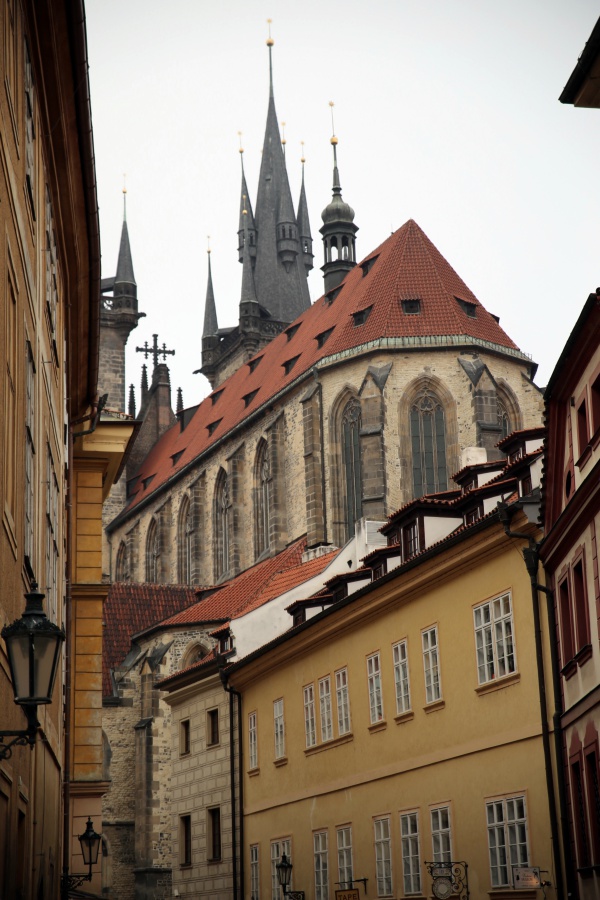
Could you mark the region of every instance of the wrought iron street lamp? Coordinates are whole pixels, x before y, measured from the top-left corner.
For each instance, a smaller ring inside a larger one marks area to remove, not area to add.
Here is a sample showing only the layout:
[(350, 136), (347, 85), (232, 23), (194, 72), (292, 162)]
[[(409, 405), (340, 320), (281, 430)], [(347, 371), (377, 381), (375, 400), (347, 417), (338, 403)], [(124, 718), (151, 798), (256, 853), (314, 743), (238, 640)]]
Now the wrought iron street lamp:
[(89, 867), (88, 873), (82, 874), (69, 874), (66, 869), (61, 876), (61, 898), (68, 898), (70, 892), (75, 890), (81, 886), (84, 881), (91, 881), (93, 876), (92, 870), (93, 866), (97, 864), (101, 839), (101, 835), (97, 834), (94, 829), (92, 820), (89, 816), (88, 819), (85, 832), (78, 837), (81, 847), (84, 864)]
[[(15, 703), (21, 706), (27, 718), (27, 729), (19, 731), (0, 731), (0, 759), (10, 759), (14, 745), (34, 745), (38, 727), (37, 706), (51, 703), (62, 641), (66, 640), (64, 630), (49, 620), (44, 612), (42, 602), (45, 595), (37, 590), (37, 585), (34, 581), (31, 592), (25, 594), (26, 607), (22, 617), (2, 629), (1, 635), (6, 645)], [(8, 743), (4, 744), (4, 738), (13, 738)]]
[(291, 879), (293, 865), (288, 859), (285, 853), (283, 853), (280, 862), (276, 864), (277, 875), (279, 884), (283, 891), (284, 898), (289, 898), (289, 900), (304, 900), (305, 896), (305, 891), (292, 891), (288, 890)]

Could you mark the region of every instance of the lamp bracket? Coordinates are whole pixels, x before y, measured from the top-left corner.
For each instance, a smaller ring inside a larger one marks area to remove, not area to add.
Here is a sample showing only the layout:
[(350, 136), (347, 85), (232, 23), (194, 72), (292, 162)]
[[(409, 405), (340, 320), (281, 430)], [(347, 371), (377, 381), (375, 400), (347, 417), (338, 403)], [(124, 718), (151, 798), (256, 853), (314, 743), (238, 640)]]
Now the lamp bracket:
[(78, 889), (86, 881), (91, 881), (92, 875), (90, 874), (74, 874), (62, 873), (61, 876), (60, 888), (61, 892), (61, 898), (68, 898), (70, 892)]
[[(32, 748), (35, 743), (36, 730), (27, 730), (15, 732), (5, 731), (0, 731), (0, 760), (6, 760), (12, 758), (12, 748), (19, 745), (24, 746), (30, 745)], [(4, 741), (5, 736), (14, 738), (5, 745)]]

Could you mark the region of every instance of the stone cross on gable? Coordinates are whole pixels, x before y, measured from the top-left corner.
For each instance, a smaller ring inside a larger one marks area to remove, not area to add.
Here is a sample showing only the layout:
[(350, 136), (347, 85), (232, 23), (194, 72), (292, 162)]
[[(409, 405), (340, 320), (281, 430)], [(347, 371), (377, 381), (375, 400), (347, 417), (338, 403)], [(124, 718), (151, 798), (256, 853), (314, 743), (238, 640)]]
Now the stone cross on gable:
[(175, 355), (175, 350), (167, 349), (164, 342), (161, 349), (158, 345), (158, 335), (153, 333), (153, 344), (151, 347), (146, 340), (143, 347), (136, 347), (136, 352), (143, 352), (146, 360), (150, 354), (153, 356), (154, 368), (159, 364), (159, 356), (161, 355), (165, 361), (167, 355)]

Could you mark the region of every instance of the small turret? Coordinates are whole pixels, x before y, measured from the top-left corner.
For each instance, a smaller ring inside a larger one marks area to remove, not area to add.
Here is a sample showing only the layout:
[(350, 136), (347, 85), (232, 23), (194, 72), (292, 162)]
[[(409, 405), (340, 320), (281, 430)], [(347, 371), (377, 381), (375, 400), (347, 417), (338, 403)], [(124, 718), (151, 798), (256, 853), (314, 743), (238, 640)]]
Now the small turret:
[[(356, 258), (355, 237), (358, 227), (354, 223), (354, 210), (343, 200), (342, 196), (337, 159), (337, 146), (338, 140), (334, 132), (331, 138), (334, 159), (333, 180), (333, 195), (331, 201), (322, 213), (323, 225), (319, 230), (323, 237), (324, 253), (324, 263), (322, 270), (324, 274), (325, 293), (339, 285), (348, 272), (356, 265)], [(332, 108), (334, 103), (329, 103)]]
[(240, 263), (243, 263), (246, 248), (254, 266), (256, 258), (256, 245), (257, 241), (256, 228), (244, 172), (243, 156), (244, 150), (241, 144), (241, 131), (240, 134), (240, 153), (242, 168), (242, 178), (239, 221), (238, 236), (238, 258)]
[(305, 189), (304, 172), (305, 161), (304, 152), (304, 144), (302, 141), (302, 146), (303, 150), (301, 159), (302, 167), (302, 176), (300, 196), (298, 208), (297, 218), (302, 259), (307, 275), (313, 267), (314, 256), (312, 248), (312, 240)]

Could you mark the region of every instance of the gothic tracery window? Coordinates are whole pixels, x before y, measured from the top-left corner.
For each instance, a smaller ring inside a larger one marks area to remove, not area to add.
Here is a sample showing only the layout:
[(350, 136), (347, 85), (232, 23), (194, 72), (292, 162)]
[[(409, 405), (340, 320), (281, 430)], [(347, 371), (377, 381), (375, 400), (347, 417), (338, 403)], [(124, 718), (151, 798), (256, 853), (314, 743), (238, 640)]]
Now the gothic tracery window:
[(506, 406), (502, 400), (498, 397), (497, 402), (497, 420), (501, 430), (501, 437), (502, 439), (508, 436), (512, 430), (509, 415)]
[(131, 580), (129, 560), (129, 554), (127, 545), (125, 541), (121, 541), (117, 554), (116, 567), (116, 582), (128, 582)]
[(216, 578), (220, 578), (228, 572), (230, 561), (229, 529), (230, 525), (231, 505), (228, 475), (221, 469), (217, 481), (215, 496), (215, 533), (216, 555)]
[(345, 491), (345, 516), (346, 538), (353, 537), (355, 522), (362, 517), (362, 470), (360, 444), (361, 412), (361, 405), (359, 399), (353, 398), (345, 407), (342, 414), (341, 426), (342, 436), (342, 458), (343, 476)]
[(416, 497), (448, 489), (448, 483), (446, 453), (446, 429), (444, 409), (436, 395), (425, 389), (417, 397), (410, 408), (410, 425), (413, 479), (413, 495)]
[(152, 519), (148, 531), (146, 542), (146, 581), (152, 583), (159, 583), (160, 561), (160, 537), (156, 519)]
[(192, 569), (193, 521), (189, 497), (186, 495), (182, 500), (179, 513), (178, 536), (178, 541), (177, 545), (178, 553), (178, 582), (181, 584), (191, 584)]
[(267, 442), (262, 440), (258, 448), (255, 467), (255, 519), (256, 553), (258, 559), (270, 546), (270, 503), (272, 483), (270, 460)]

